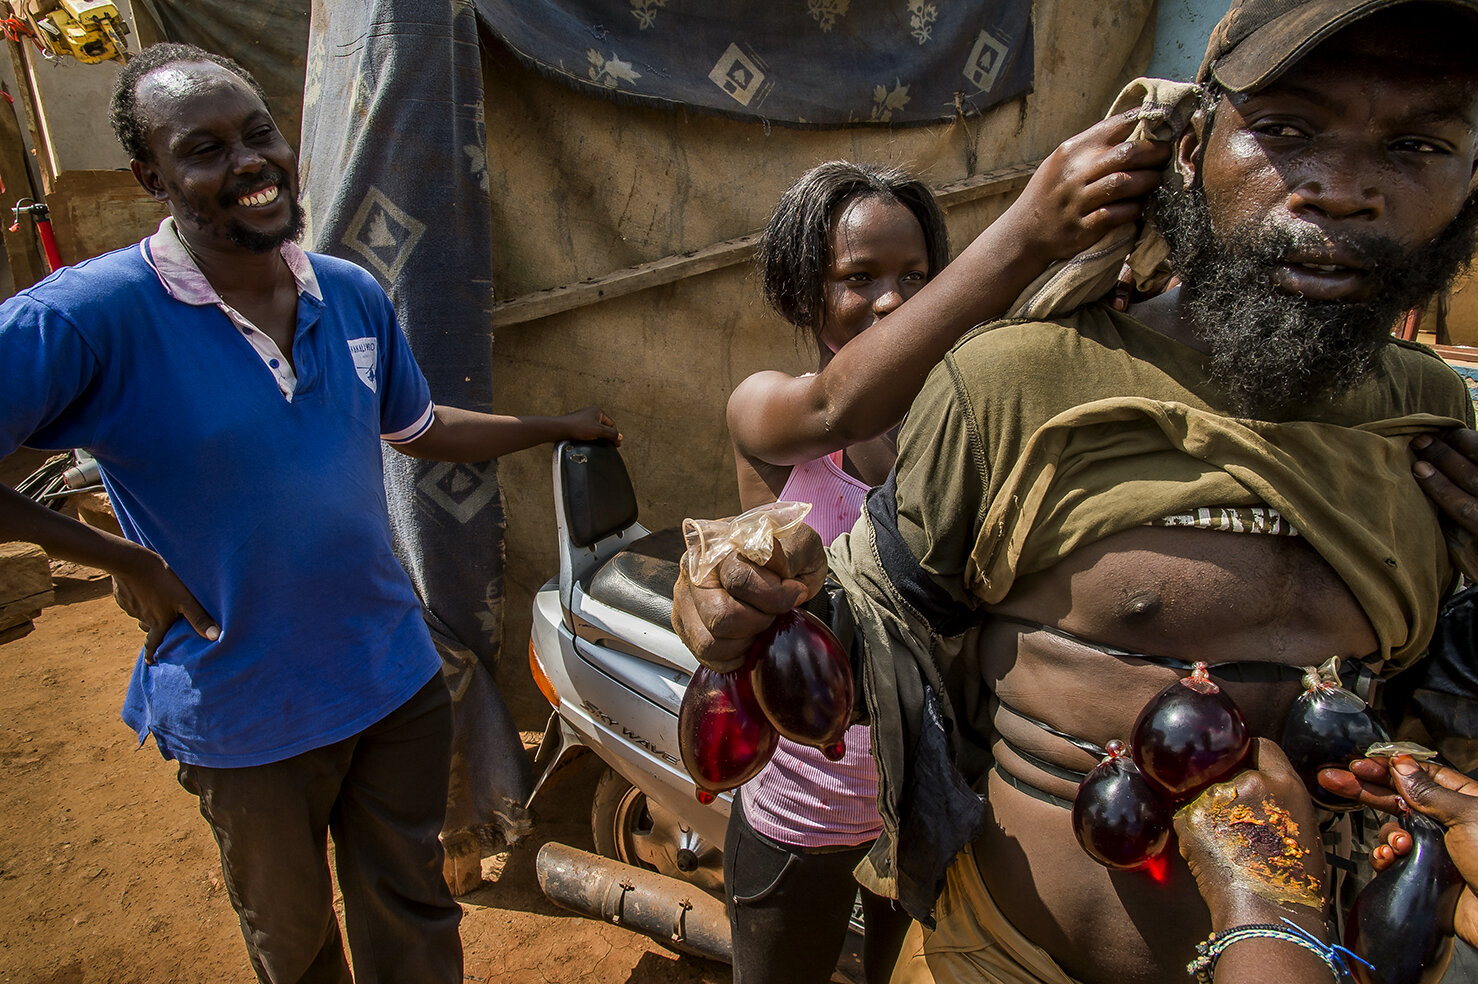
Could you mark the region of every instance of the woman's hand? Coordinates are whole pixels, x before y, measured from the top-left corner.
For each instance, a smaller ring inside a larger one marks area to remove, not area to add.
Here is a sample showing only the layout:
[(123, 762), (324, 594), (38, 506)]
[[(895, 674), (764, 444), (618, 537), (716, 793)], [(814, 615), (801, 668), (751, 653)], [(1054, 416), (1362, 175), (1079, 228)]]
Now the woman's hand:
[[(1445, 844), (1449, 855), (1467, 883), (1454, 915), (1455, 933), (1471, 945), (1478, 945), (1478, 846), (1478, 783), (1464, 774), (1434, 762), (1420, 762), (1408, 755), (1397, 755), (1387, 760), (1377, 758), (1356, 760), (1349, 770), (1324, 770), (1320, 777), (1321, 785), (1359, 800), (1364, 804), (1391, 812), (1397, 809), (1397, 796), (1412, 810), (1436, 820), (1446, 828)], [(1396, 823), (1388, 823), (1381, 829), (1381, 844), (1370, 853), (1372, 868), (1383, 872), (1412, 850), (1412, 837)]]
[(770, 562), (762, 567), (747, 561), (735, 550), (700, 585), (692, 583), (684, 563), (674, 593), (672, 624), (676, 632), (701, 663), (718, 672), (729, 672), (741, 665), (754, 638), (778, 616), (806, 602), (820, 590), (827, 572), (825, 553), (819, 536), (808, 526), (803, 524), (775, 539)]
[(1456, 526), (1456, 533), (1448, 539), (1455, 563), (1470, 577), (1478, 577), (1478, 431), (1464, 428), (1437, 435), (1420, 435), (1412, 440), (1411, 446), (1418, 459), (1413, 468), (1413, 474), (1425, 493)]
[(1045, 261), (1071, 257), (1097, 242), (1104, 234), (1121, 225), (1137, 220), (1143, 213), (1148, 194), (1160, 185), (1162, 170), (1171, 157), (1171, 143), (1150, 141), (1125, 142), (1138, 121), (1138, 109), (1115, 115), (1064, 141), (1038, 168), (1023, 192), (1001, 220), (1011, 223)]

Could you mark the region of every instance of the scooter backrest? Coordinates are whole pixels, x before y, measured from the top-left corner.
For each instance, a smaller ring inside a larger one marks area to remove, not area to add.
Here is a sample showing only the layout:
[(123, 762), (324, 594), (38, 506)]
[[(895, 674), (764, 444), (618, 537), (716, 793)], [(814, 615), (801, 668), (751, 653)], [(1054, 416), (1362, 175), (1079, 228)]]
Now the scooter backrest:
[(627, 470), (617, 447), (608, 440), (584, 443), (568, 442), (561, 445), (559, 464), (569, 538), (577, 547), (587, 547), (632, 525), (638, 519), (638, 508)]

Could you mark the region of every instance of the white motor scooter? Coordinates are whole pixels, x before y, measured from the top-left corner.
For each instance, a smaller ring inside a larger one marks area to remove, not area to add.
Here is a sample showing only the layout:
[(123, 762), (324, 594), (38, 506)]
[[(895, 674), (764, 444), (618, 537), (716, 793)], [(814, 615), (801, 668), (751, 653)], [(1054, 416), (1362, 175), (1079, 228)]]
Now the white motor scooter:
[[(536, 783), (528, 805), (534, 806), (553, 776), (585, 752), (594, 752), (606, 764), (591, 805), (592, 834), (597, 853), (612, 861), (674, 880), (663, 892), (693, 902), (691, 886), (717, 899), (722, 897), (722, 847), (732, 795), (726, 795), (705, 806), (698, 802), (694, 783), (681, 765), (676, 721), (686, 685), (698, 663), (670, 628), (673, 589), (684, 544), (679, 528), (652, 533), (639, 523), (636, 499), (620, 452), (608, 442), (562, 443), (555, 448), (553, 476), (560, 570), (535, 596), (529, 663), (537, 684), (554, 709), (535, 761)], [(556, 902), (571, 904), (546, 877), (546, 858), (540, 853), (541, 883)], [(703, 954), (728, 960), (726, 921), (721, 952)], [(629, 879), (631, 872), (613, 869), (613, 877)], [(590, 861), (576, 880), (588, 882)], [(637, 901), (622, 893), (623, 910)], [(670, 936), (665, 916), (658, 937)], [(622, 911), (619, 921), (632, 924), (632, 914)], [(610, 912), (589, 912), (609, 919)]]
[[(555, 902), (591, 916), (626, 925), (685, 951), (730, 963), (729, 932), (723, 905), (722, 851), (732, 794), (724, 794), (703, 806), (680, 758), (677, 722), (685, 687), (699, 664), (671, 629), (672, 595), (685, 545), (679, 528), (651, 532), (640, 524), (634, 491), (619, 451), (609, 442), (562, 443), (555, 448), (553, 477), (560, 570), (535, 596), (529, 662), (535, 681), (554, 708), (535, 761), (536, 783), (528, 805), (533, 806), (554, 777), (579, 756), (593, 752), (606, 764), (590, 806), (596, 857), (553, 842), (542, 847), (537, 864), (542, 889)], [(838, 967), (844, 976), (860, 981), (858, 921), (854, 910), (854, 929)]]

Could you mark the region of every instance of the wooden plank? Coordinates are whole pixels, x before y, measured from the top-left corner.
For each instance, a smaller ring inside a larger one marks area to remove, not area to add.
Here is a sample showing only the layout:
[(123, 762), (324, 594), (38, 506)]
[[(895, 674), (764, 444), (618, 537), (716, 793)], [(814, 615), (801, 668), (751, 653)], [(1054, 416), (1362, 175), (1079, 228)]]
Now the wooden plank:
[(108, 251), (128, 246), (153, 233), (168, 211), (167, 207), (151, 199), (138, 184), (130, 171), (114, 170), (67, 170), (56, 177), (47, 202), (62, 261), (69, 265)]
[(1478, 367), (1478, 347), (1467, 345), (1432, 344), (1432, 347), (1437, 354), (1450, 363), (1455, 362), (1467, 366), (1473, 366)]
[(0, 629), (0, 645), (29, 635), (34, 629), (34, 622), (29, 620), (11, 627)]
[(943, 209), (947, 209), (982, 198), (1016, 191), (1025, 186), (1042, 161), (1008, 166), (968, 177), (935, 189), (935, 197)]
[(24, 107), (28, 126), (42, 184), (42, 198), (49, 194), (50, 184), (56, 173), (54, 155), (37, 93), (34, 71), (36, 59), (26, 47), (26, 42), (10, 41), (10, 46), (18, 89), (17, 99)]
[[(48, 557), (40, 547), (32, 543), (0, 543), (0, 612), (7, 606), (22, 600), (39, 599), (52, 593), (52, 580)], [(53, 603), (48, 596), (45, 601), (33, 606), (38, 608)]]
[(33, 223), (28, 219), (23, 220), (14, 232), (9, 231), (14, 219), (12, 209), (21, 199), (35, 198), (17, 107), (6, 98), (0, 100), (0, 177), (4, 184), (4, 191), (0, 198), (0, 228), (14, 289), (18, 291), (30, 286), (44, 277), (48, 271)]
[(12, 543), (0, 543), (0, 644), (29, 634), (33, 627), (32, 620), (41, 614), (42, 609), (55, 603), (48, 557), (42, 549), (34, 544), (16, 542)]
[(607, 275), (528, 294), (492, 306), (493, 326), (500, 327), (536, 320), (613, 298), (627, 295), (747, 261), (751, 256), (759, 234), (753, 233), (735, 239), (723, 241), (689, 253), (672, 255), (644, 264), (616, 271)]
[(40, 615), (43, 609), (55, 603), (54, 593), (49, 590), (43, 594), (35, 595), (0, 605), (0, 628), (8, 627), (34, 618)]
[[(749, 261), (760, 233), (754, 232), (690, 252), (672, 255), (605, 275), (520, 296), (494, 305), (492, 311), (493, 326), (502, 327), (536, 320)], [(982, 198), (1014, 191), (1024, 186), (1040, 162), (992, 170), (942, 187), (935, 192), (942, 207), (948, 208)]]

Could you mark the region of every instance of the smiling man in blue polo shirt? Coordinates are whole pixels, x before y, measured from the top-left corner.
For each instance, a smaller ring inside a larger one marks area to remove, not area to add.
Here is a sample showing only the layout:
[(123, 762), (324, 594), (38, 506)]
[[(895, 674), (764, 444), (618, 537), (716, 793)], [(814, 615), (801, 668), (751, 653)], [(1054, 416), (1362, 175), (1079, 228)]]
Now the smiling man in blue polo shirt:
[(347, 934), (358, 982), (461, 982), (460, 912), (442, 880), (439, 841), (449, 770), (449, 700), (418, 600), (392, 552), (381, 466), (381, 440), (414, 457), (473, 462), (563, 438), (618, 438), (614, 425), (595, 407), (562, 417), (505, 417), (435, 406), (382, 288), (360, 267), (294, 246), (303, 226), (294, 153), (278, 131), (255, 81), (236, 63), (185, 45), (157, 45), (132, 60), (118, 80), (111, 117), (142, 187), (172, 212), (155, 234), (136, 245), (67, 268), (0, 305), (0, 457), (18, 447), (85, 448), (97, 456), (126, 540), (95, 531), (0, 488), (0, 540), (23, 540), (112, 573), (119, 602), (147, 632), (122, 713), (127, 722), (173, 760), (214, 832), (254, 969), (262, 982), (349, 982), (325, 854), (326, 831), (334, 837)]

